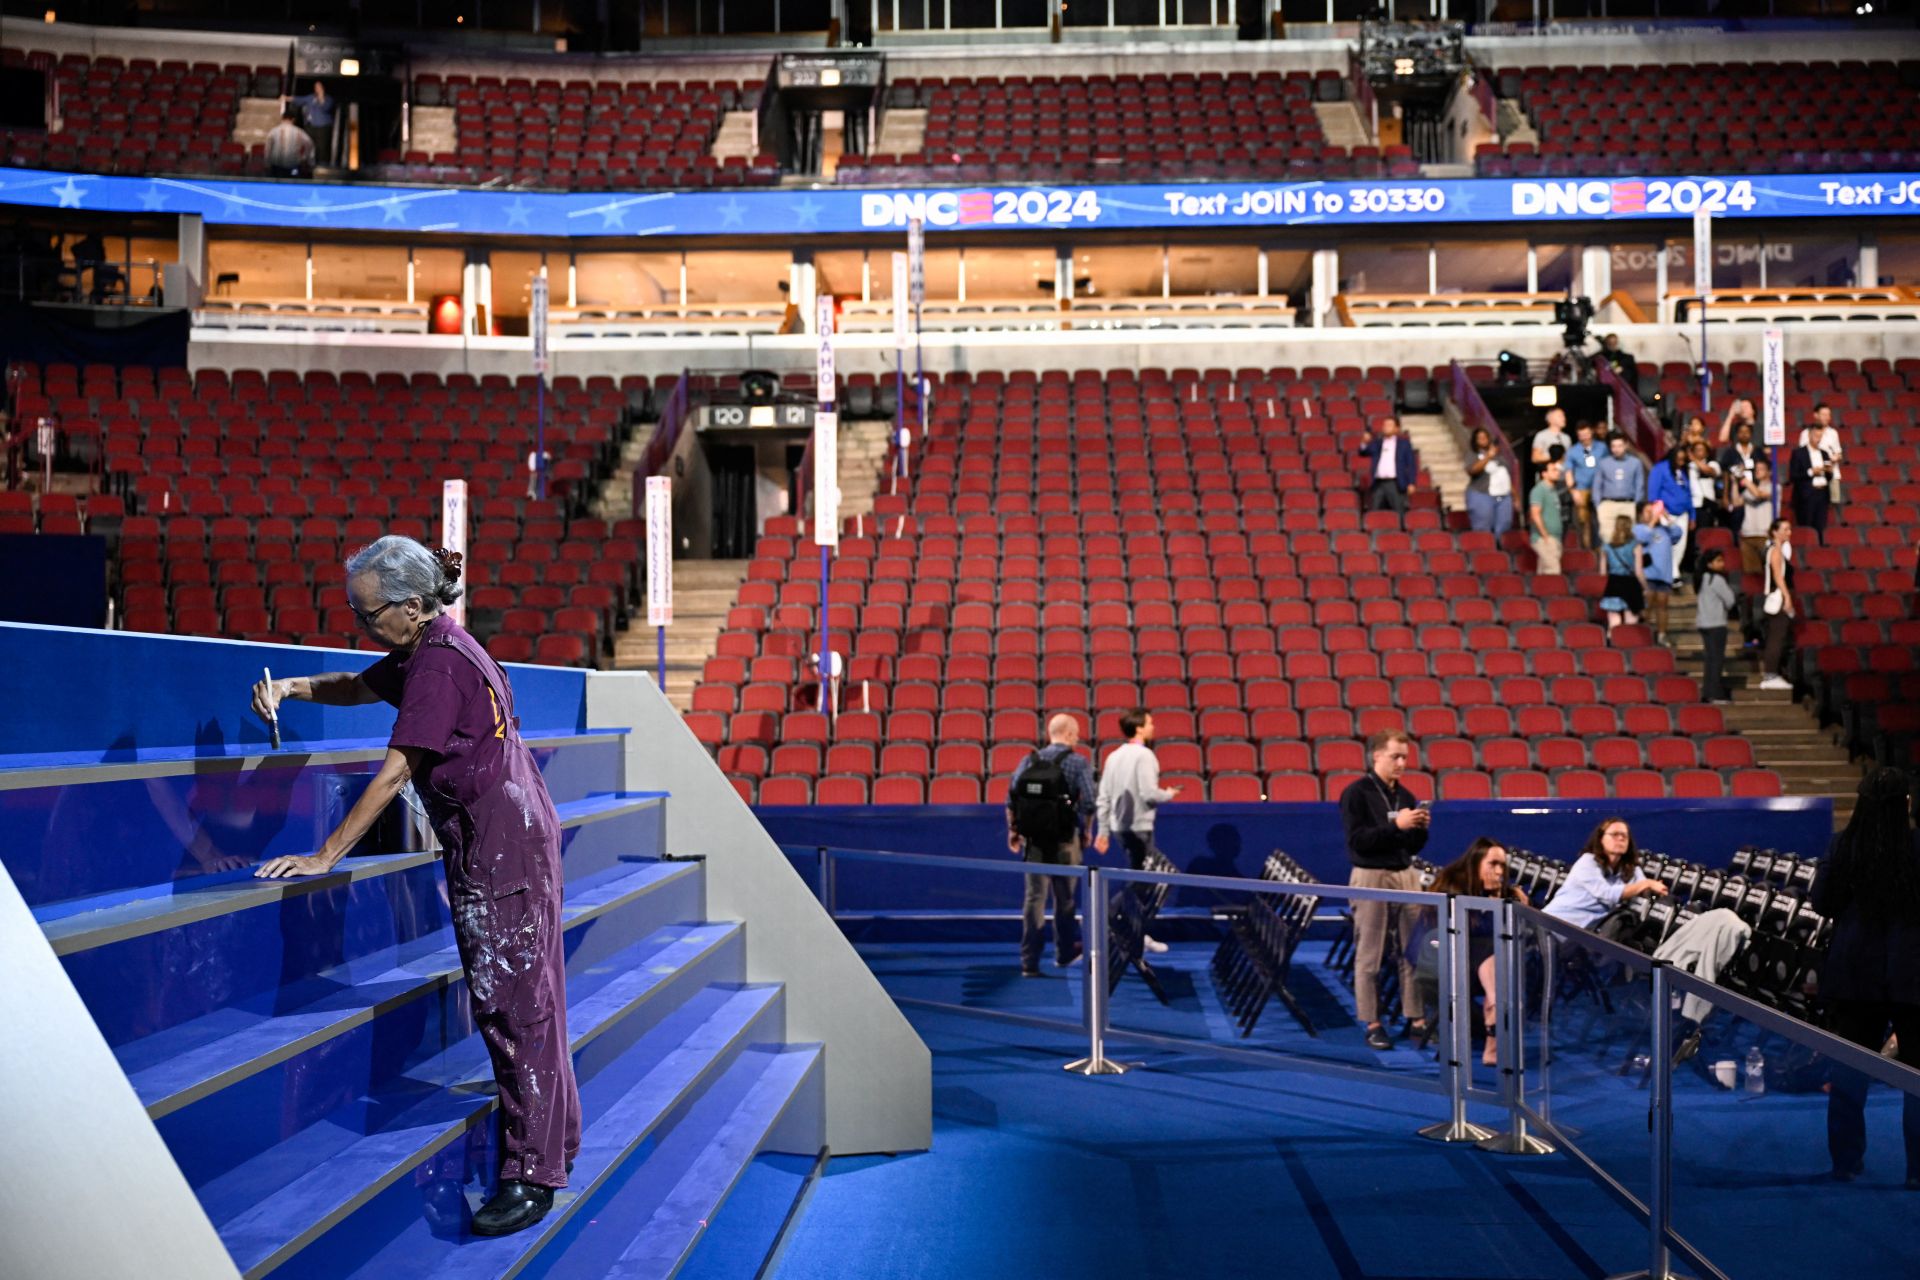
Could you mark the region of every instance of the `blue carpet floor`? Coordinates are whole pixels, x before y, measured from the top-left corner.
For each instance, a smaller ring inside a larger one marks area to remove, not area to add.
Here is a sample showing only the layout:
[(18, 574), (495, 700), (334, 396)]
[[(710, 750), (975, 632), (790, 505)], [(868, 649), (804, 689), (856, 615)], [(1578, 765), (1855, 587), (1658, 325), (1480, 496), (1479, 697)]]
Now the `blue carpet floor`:
[[(1043, 1277), (1047, 1280), (1265, 1276), (1359, 1280), (1594, 1278), (1645, 1267), (1645, 1229), (1568, 1158), (1504, 1158), (1420, 1140), (1413, 1130), (1441, 1116), (1440, 1100), (1384, 1084), (1345, 1082), (1194, 1053), (1138, 1052), (1117, 1040), (1109, 1051), (1144, 1066), (1123, 1078), (1081, 1079), (1059, 1069), (1085, 1049), (1076, 1033), (1031, 1028), (940, 1005), (1077, 1019), (1079, 970), (1020, 981), (1006, 948), (963, 944), (896, 944), (862, 949), (933, 1050), (935, 1141), (927, 1154), (833, 1159), (780, 1256), (776, 1280), (822, 1277)], [(1825, 1183), (1824, 1097), (1727, 1094), (1696, 1075), (1677, 1082), (1676, 1225), (1732, 1276), (1920, 1275), (1920, 1252), (1906, 1243), (1905, 1223), (1920, 1197), (1900, 1189), (1896, 1103), (1881, 1090), (1870, 1108), (1869, 1176), (1854, 1187)], [(1607, 1170), (1640, 1191), (1646, 1182), (1646, 1095), (1639, 1075), (1616, 1070), (1633, 1053), (1630, 1007), (1608, 1019), (1565, 1011), (1550, 1091), (1552, 1111)], [(1270, 1009), (1251, 1043), (1417, 1075), (1435, 1072), (1431, 1058), (1406, 1047), (1375, 1055), (1361, 1045), (1340, 980), (1312, 970), (1312, 957), (1295, 985), (1323, 1033), (1311, 1039), (1282, 1008)], [(1132, 977), (1116, 993), (1114, 1024), (1225, 1041), (1232, 1037), (1206, 974), (1207, 946), (1177, 946), (1161, 965), (1172, 1002), (1163, 1007)]]

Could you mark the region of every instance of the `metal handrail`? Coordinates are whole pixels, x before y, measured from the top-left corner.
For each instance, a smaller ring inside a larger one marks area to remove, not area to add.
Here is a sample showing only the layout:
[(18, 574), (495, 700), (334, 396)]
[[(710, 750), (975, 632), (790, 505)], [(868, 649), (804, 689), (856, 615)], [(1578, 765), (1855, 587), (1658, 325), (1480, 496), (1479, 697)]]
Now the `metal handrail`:
[[(1089, 1054), (1065, 1066), (1072, 1073), (1092, 1076), (1122, 1074), (1130, 1068), (1107, 1057), (1104, 1044), (1109, 1037), (1338, 1078), (1388, 1084), (1413, 1092), (1447, 1096), (1450, 1118), (1421, 1129), (1423, 1136), (1453, 1142), (1478, 1139), (1487, 1132), (1465, 1122), (1467, 1101), (1499, 1102), (1472, 1085), (1462, 1046), (1465, 1024), (1456, 1012), (1467, 1004), (1467, 935), (1459, 923), (1462, 904), (1447, 895), (1201, 875), (1021, 861), (1008, 858), (980, 858), (782, 842), (782, 851), (813, 852), (819, 856), (817, 892), (830, 915), (834, 915), (837, 886), (834, 864), (842, 859), (1005, 874), (1058, 876), (1086, 880), (1084, 904), (1100, 904), (1099, 909), (1086, 909), (1084, 1008), (1082, 1024), (902, 997), (900, 1003), (1008, 1021), (1017, 1025), (1077, 1030), (1089, 1036)], [(1108, 892), (1108, 880), (1227, 891), (1395, 903), (1436, 908), (1450, 944), (1442, 949), (1439, 976), (1441, 995), (1435, 1042), (1442, 1047), (1440, 1081), (1370, 1067), (1109, 1026), (1107, 1018)]]
[(632, 476), (631, 515), (638, 517), (644, 514), (645, 482), (649, 477), (663, 473), (666, 464), (677, 448), (688, 413), (689, 397), (689, 376), (684, 370), (661, 407), (659, 418)]

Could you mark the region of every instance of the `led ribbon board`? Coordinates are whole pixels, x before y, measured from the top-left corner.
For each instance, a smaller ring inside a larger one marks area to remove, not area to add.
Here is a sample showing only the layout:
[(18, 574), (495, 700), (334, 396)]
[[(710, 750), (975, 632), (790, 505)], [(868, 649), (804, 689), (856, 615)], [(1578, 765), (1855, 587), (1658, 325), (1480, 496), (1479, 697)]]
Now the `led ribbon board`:
[(918, 216), (933, 230), (1257, 228), (1293, 225), (1540, 224), (1558, 222), (1687, 219), (1704, 207), (1718, 219), (1895, 216), (1920, 214), (1920, 174), (1804, 174), (1710, 177), (1490, 179), (1262, 183), (1240, 182), (1031, 187), (593, 192), (565, 193), (108, 176), (0, 168), (0, 203), (91, 211), (200, 214), (210, 223), (233, 226), (570, 238), (665, 236), (773, 237), (903, 231)]

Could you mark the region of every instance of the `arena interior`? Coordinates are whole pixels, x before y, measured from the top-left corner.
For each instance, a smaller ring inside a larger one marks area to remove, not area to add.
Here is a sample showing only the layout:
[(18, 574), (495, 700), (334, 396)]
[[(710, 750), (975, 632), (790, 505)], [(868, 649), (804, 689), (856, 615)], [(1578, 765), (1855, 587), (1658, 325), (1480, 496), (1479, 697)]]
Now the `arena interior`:
[(47, 2), (0, 16), (0, 970), (0, 1072), (18, 1145), (1, 1183), (0, 1275), (67, 1278), (1254, 1277), (1408, 1280), (1920, 1274), (1905, 1215), (1920, 1180), (1920, 851), (1920, 34), (1911, 6), (1877, 0), (1303, 0), (991, 0), (427, 0), (397, 7)]

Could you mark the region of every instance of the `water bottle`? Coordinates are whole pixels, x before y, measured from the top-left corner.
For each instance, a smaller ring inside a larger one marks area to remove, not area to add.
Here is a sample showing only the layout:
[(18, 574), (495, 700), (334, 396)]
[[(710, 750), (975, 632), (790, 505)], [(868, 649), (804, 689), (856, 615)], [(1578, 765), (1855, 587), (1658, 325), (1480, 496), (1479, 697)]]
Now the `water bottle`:
[(1765, 1089), (1764, 1073), (1765, 1063), (1764, 1056), (1756, 1044), (1746, 1054), (1744, 1075), (1746, 1093), (1755, 1095), (1764, 1093)]

